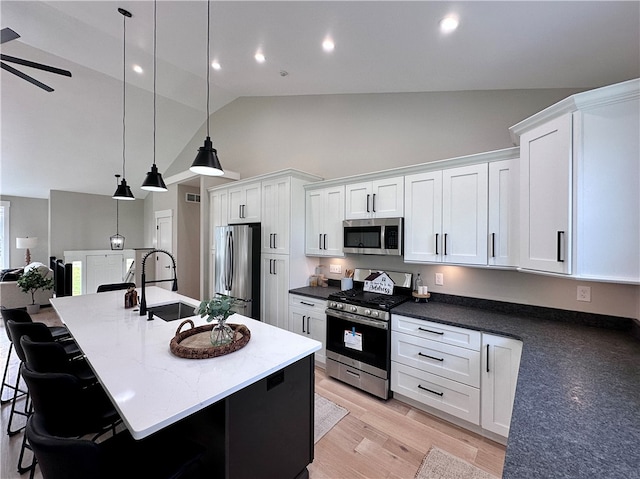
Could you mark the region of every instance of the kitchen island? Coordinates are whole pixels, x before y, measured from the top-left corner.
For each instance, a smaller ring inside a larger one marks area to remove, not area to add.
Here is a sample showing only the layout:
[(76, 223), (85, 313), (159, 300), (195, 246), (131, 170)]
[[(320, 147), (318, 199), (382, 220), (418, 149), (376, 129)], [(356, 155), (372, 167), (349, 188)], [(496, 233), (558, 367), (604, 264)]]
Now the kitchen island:
[[(305, 477), (306, 467), (313, 459), (313, 353), (322, 346), (318, 342), (237, 314), (230, 317), (229, 324), (245, 324), (251, 332), (251, 339), (245, 347), (228, 355), (200, 360), (180, 358), (170, 353), (169, 344), (182, 320), (167, 322), (159, 318), (149, 321), (137, 309), (124, 309), (124, 290), (79, 296), (55, 298), (51, 302), (62, 321), (70, 330), (133, 437), (142, 439), (160, 430), (184, 421), (196, 424), (206, 422), (216, 443), (211, 445), (210, 469), (214, 477)], [(179, 301), (196, 308), (199, 301), (156, 287), (149, 287), (146, 292), (148, 307)], [(190, 317), (196, 326), (207, 324), (205, 318)]]

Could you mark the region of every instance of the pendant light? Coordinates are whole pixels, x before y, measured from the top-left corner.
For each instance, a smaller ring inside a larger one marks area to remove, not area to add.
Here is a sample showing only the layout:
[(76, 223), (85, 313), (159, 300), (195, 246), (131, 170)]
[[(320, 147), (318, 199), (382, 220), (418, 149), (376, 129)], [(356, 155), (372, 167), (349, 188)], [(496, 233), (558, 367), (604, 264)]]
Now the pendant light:
[[(124, 244), (125, 240), (124, 236), (119, 234), (119, 202), (116, 202), (116, 234), (110, 237), (110, 242), (111, 250), (124, 250)], [(116, 174), (116, 185), (118, 182), (119, 174)]]
[(154, 53), (153, 76), (153, 89), (154, 93), (153, 108), (153, 164), (144, 181), (141, 187), (144, 190), (155, 192), (166, 192), (167, 188), (161, 174), (158, 170), (156, 164), (156, 66), (157, 58), (156, 51), (157, 37), (156, 33), (157, 29), (157, 0), (154, 0)]
[(126, 102), (126, 17), (132, 17), (131, 13), (121, 8), (118, 8), (118, 12), (123, 15), (123, 139), (122, 143), (123, 149), (122, 153), (123, 161), (123, 168), (122, 181), (118, 186), (112, 198), (118, 200), (136, 200), (126, 182), (125, 175), (125, 141), (126, 125), (125, 121), (126, 115), (126, 108), (125, 110)]
[(212, 176), (220, 176), (224, 174), (223, 170), (217, 156), (217, 150), (213, 148), (209, 130), (209, 95), (209, 79), (210, 65), (209, 61), (210, 57), (210, 0), (207, 0), (207, 59), (206, 63), (207, 67), (207, 103), (206, 107), (207, 115), (207, 136), (204, 142), (204, 146), (199, 148), (198, 153), (190, 168), (191, 171), (197, 174)]

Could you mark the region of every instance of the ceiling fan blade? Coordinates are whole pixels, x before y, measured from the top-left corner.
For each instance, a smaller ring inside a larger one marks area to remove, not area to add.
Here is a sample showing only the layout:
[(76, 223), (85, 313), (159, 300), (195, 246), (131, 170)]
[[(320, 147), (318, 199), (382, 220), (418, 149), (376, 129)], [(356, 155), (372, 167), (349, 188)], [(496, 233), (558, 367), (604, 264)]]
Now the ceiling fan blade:
[(0, 44), (19, 38), (20, 38), (20, 35), (11, 29), (7, 27), (8, 28), (3, 28), (0, 32)]
[(0, 54), (0, 60), (6, 61), (19, 64), (25, 66), (38, 69), (57, 74), (69, 77), (73, 75), (69, 71), (46, 65), (3, 54)]
[(0, 68), (9, 72), (33, 84), (34, 85), (39, 87), (48, 92), (53, 92), (54, 89), (45, 84), (22, 72), (0, 61)]

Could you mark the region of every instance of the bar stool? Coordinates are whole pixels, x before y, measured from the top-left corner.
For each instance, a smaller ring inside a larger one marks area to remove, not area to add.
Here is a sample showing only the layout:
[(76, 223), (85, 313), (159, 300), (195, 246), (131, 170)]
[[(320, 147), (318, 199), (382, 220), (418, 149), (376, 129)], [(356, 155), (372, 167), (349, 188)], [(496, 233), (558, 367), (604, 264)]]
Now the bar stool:
[[(32, 318), (25, 310), (13, 308), (5, 308), (3, 305), (0, 310), (5, 326), (5, 331), (9, 340), (9, 347), (2, 380), (2, 384), (0, 387), (0, 402), (3, 404), (10, 401), (14, 398), (3, 399), (3, 395), (5, 388), (12, 390), (14, 389), (14, 385), (7, 382), (7, 377), (13, 349), (13, 342), (6, 324), (7, 320), (12, 320), (16, 322), (33, 322)], [(54, 326), (49, 328), (50, 332), (55, 340), (70, 339), (70, 334), (67, 328), (63, 326)], [(27, 392), (20, 389), (18, 392), (20, 398)]]

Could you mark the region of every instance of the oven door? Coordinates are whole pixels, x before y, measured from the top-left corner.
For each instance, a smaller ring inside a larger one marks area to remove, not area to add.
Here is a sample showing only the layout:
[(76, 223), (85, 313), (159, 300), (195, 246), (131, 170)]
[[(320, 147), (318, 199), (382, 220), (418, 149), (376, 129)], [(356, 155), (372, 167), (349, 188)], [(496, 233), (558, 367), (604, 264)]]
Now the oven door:
[(385, 379), (387, 378), (390, 356), (390, 339), (389, 322), (377, 320), (346, 312), (327, 309), (327, 329), (326, 344), (327, 354), (335, 360), (357, 367), (365, 371)]

